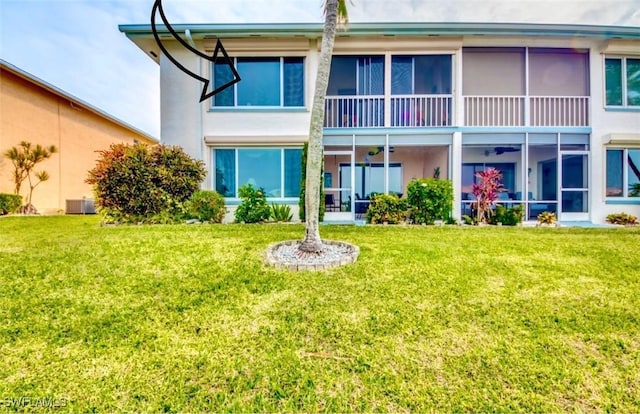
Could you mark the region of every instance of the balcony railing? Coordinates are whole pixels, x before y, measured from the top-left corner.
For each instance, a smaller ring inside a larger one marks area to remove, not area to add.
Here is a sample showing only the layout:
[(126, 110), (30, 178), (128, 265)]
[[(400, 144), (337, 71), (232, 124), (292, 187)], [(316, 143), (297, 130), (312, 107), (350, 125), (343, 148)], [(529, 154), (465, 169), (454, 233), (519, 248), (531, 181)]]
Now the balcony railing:
[[(324, 127), (329, 128), (366, 128), (387, 126), (392, 127), (437, 127), (453, 125), (453, 95), (394, 95), (390, 97), (389, 120), (385, 125), (385, 97), (380, 95), (354, 95), (352, 96), (326, 96), (325, 113)], [(539, 96), (532, 97), (520, 96), (463, 96), (464, 126), (499, 126), (589, 126), (589, 96), (569, 96), (561, 97)]]
[(524, 126), (524, 110), (525, 96), (464, 96), (465, 125), (470, 126)]
[[(391, 99), (390, 127), (421, 127), (450, 126), (452, 117), (452, 95), (394, 95)], [(332, 128), (358, 127), (363, 128), (384, 126), (384, 96), (327, 96), (325, 103), (325, 127)]]
[(562, 97), (537, 96), (530, 98), (530, 124), (533, 126), (589, 126), (588, 114), (589, 108), (589, 97), (584, 96)]
[(327, 96), (325, 102), (325, 119), (324, 126), (328, 128), (371, 127), (382, 127), (384, 124), (384, 96)]
[[(528, 98), (524, 96), (464, 96), (465, 126), (589, 126), (589, 97), (583, 96), (560, 97), (538, 96)], [(527, 98), (529, 105), (529, 117), (527, 122), (525, 105)]]
[(391, 126), (396, 127), (422, 127), (451, 126), (452, 95), (395, 95), (391, 97)]

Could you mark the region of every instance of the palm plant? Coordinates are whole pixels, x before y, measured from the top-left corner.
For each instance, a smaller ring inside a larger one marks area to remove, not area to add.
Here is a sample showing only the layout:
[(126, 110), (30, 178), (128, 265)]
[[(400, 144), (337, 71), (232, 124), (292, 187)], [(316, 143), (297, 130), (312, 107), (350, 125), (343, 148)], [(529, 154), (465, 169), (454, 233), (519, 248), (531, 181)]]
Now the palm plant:
[[(34, 212), (36, 211), (32, 204), (32, 195), (34, 190), (40, 183), (48, 180), (50, 175), (45, 171), (35, 172), (34, 169), (37, 164), (49, 158), (57, 152), (57, 148), (53, 145), (46, 147), (41, 146), (40, 144), (34, 145), (26, 141), (22, 141), (18, 146), (12, 147), (3, 154), (12, 162), (14, 169), (13, 171), (14, 189), (15, 194), (19, 195), (21, 190), (22, 183), (27, 179), (29, 184), (29, 193), (26, 205), (22, 208), (23, 212)], [(36, 180), (32, 179), (32, 172)]]
[(306, 253), (320, 254), (322, 250), (322, 243), (319, 232), (319, 216), (321, 173), (323, 158), (323, 150), (322, 141), (326, 93), (329, 80), (330, 69), (336, 31), (339, 24), (347, 25), (348, 21), (347, 5), (346, 0), (326, 0), (324, 6), (325, 19), (313, 102), (312, 107), (306, 170), (305, 195), (305, 236), (299, 246), (300, 250)]

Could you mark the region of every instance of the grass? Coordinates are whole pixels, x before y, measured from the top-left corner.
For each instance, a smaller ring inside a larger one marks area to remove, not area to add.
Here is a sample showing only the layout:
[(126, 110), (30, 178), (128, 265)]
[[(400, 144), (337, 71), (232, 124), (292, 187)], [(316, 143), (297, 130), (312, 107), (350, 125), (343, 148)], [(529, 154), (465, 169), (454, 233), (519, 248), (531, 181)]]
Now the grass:
[(100, 227), (98, 217), (0, 218), (0, 404), (9, 407), (9, 398), (52, 398), (64, 401), (66, 411), (260, 412), (264, 411), (345, 412), (486, 411), (513, 412), (603, 411), (640, 412), (640, 229), (581, 229), (417, 227), (322, 227), (322, 237), (358, 244), (362, 253), (356, 264), (324, 272), (291, 273), (266, 267), (261, 260), (268, 243), (302, 237), (302, 225), (233, 225)]

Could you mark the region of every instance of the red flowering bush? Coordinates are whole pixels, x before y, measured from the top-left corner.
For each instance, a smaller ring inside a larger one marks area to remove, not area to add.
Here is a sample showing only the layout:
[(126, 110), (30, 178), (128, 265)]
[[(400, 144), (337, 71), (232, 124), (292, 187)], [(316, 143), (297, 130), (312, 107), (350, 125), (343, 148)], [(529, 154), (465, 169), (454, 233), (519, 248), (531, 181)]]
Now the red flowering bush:
[(476, 198), (475, 205), (478, 223), (488, 223), (493, 213), (492, 207), (495, 205), (498, 198), (498, 194), (503, 191), (503, 186), (501, 182), (502, 176), (499, 170), (490, 167), (483, 171), (477, 172), (476, 175), (478, 182), (473, 184), (472, 191)]

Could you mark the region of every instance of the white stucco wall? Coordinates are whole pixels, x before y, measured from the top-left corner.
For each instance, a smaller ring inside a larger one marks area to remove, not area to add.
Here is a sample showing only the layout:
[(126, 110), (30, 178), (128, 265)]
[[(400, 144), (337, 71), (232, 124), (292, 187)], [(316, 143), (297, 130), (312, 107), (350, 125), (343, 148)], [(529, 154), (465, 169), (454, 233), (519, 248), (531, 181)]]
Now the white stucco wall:
[[(161, 143), (168, 145), (180, 145), (189, 155), (202, 160), (201, 142), (202, 138), (200, 131), (201, 122), (199, 118), (199, 100), (202, 83), (184, 73), (162, 54), (160, 60), (161, 119)], [(179, 48), (169, 43), (167, 47), (172, 55), (184, 66), (189, 70), (198, 73), (198, 59), (194, 54), (183, 48)]]
[[(612, 134), (637, 134), (640, 140), (640, 109), (633, 112), (627, 111), (605, 110), (604, 73), (604, 59), (602, 42), (594, 41), (591, 49), (590, 66), (592, 122), (591, 171), (591, 220), (595, 222), (604, 222), (608, 214), (624, 212), (640, 217), (640, 199), (634, 204), (606, 204), (606, 145), (609, 141)], [(640, 51), (640, 41), (636, 41), (636, 51)]]

